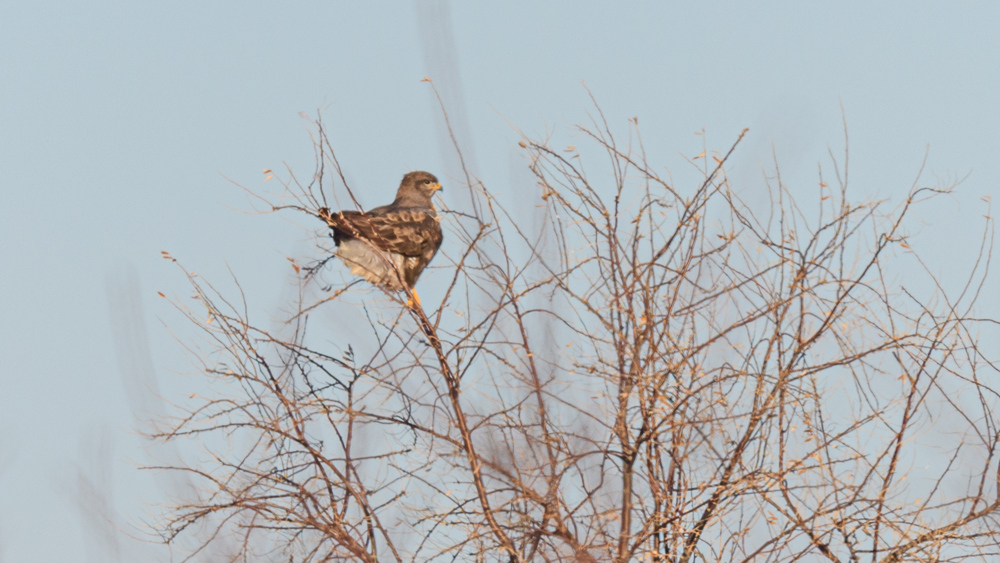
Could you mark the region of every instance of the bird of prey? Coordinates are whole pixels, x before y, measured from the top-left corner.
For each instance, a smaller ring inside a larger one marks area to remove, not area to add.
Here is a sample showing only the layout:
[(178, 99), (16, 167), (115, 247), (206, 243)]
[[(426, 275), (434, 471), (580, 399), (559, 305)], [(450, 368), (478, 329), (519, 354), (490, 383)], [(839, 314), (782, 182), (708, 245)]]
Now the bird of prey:
[(408, 173), (403, 177), (394, 201), (390, 204), (365, 211), (343, 211), (332, 213), (326, 208), (319, 209), (320, 216), (331, 229), (337, 249), (335, 254), (350, 268), (352, 274), (357, 275), (376, 285), (392, 290), (408, 290), (416, 297), (414, 286), (420, 274), (434, 256), (442, 243), (443, 237), (436, 210), (431, 202), (431, 196), (442, 187), (436, 177), (428, 172), (417, 171)]

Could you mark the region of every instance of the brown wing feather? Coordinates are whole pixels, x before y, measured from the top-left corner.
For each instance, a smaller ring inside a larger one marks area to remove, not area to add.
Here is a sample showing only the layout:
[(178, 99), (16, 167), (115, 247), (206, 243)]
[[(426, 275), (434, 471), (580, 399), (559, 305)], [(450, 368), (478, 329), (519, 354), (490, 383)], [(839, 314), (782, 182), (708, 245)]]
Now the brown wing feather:
[(430, 250), (436, 251), (443, 239), (442, 233), (436, 215), (431, 212), (417, 209), (400, 209), (378, 213), (363, 213), (355, 211), (345, 211), (333, 214), (329, 218), (328, 223), (333, 230), (336, 244), (346, 238), (361, 238), (386, 251), (407, 256), (423, 256)]

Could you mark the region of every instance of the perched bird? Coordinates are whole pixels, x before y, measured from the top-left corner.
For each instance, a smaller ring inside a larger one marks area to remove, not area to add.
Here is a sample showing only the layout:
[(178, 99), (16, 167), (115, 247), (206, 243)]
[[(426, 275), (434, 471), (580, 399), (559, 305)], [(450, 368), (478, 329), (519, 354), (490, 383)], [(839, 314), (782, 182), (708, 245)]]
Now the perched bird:
[(361, 276), (371, 283), (393, 290), (409, 289), (416, 298), (414, 286), (420, 274), (434, 256), (442, 243), (443, 237), (436, 210), (431, 202), (431, 196), (442, 187), (436, 177), (428, 172), (416, 171), (404, 175), (393, 203), (366, 211), (341, 211), (333, 214), (326, 208), (320, 209), (320, 216), (332, 230), (333, 238), (337, 247), (336, 254), (350, 269), (352, 274)]

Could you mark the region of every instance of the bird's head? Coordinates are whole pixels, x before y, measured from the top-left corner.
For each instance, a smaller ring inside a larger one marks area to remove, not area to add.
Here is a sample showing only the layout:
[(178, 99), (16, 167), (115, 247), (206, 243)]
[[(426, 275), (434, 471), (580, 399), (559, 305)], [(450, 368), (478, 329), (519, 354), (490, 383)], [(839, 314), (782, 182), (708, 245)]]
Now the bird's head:
[(422, 171), (416, 171), (406, 174), (403, 178), (397, 193), (397, 201), (404, 203), (424, 203), (429, 205), (430, 200), (432, 196), (436, 191), (441, 190), (441, 185), (437, 178), (432, 174)]

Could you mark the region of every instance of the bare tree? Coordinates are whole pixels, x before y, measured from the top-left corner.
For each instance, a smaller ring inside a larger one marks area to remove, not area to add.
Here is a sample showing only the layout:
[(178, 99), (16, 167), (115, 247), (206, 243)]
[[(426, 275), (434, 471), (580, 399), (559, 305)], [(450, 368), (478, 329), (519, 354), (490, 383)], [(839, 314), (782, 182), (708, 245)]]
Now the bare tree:
[[(898, 207), (849, 199), (847, 155), (832, 159), (833, 179), (820, 172), (818, 203), (800, 206), (778, 176), (768, 178), (770, 200), (764, 211), (747, 206), (724, 173), (738, 140), (725, 152), (700, 154), (701, 182), (683, 189), (660, 176), (646, 157), (636, 122), (623, 140), (615, 136), (599, 111), (591, 124), (579, 127), (582, 148), (569, 150), (525, 138), (520, 142), (537, 183), (538, 221), (526, 221), (524, 209), (506, 210), (483, 182), (467, 177), (468, 208), (444, 210), (445, 244), (424, 284), (440, 284), (437, 295), (424, 288), (424, 308), (366, 285), (326, 281), (341, 270), (324, 267), (331, 250), (317, 218), (319, 254), (309, 267), (294, 263), (302, 291), (287, 324), (270, 329), (250, 320), (245, 300), (232, 301), (195, 274), (188, 274), (201, 306), (178, 306), (206, 337), (191, 346), (216, 390), (159, 436), (164, 440), (194, 439), (210, 456), (180, 468), (202, 483), (203, 493), (166, 513), (165, 536), (170, 541), (194, 523), (212, 522), (208, 538), (237, 538), (243, 547), (233, 560), (328, 561), (838, 561), (981, 561), (999, 548), (996, 366), (979, 345), (980, 331), (996, 322), (974, 316), (991, 255), (992, 223), (988, 216), (975, 267), (959, 291), (948, 294), (930, 272), (907, 286), (892, 274), (901, 256), (912, 256), (906, 226), (911, 209), (951, 188), (915, 186)], [(316, 216), (337, 194), (353, 196), (322, 125), (316, 122), (316, 172), (307, 184), (288, 171), (281, 200), (267, 205)]]

